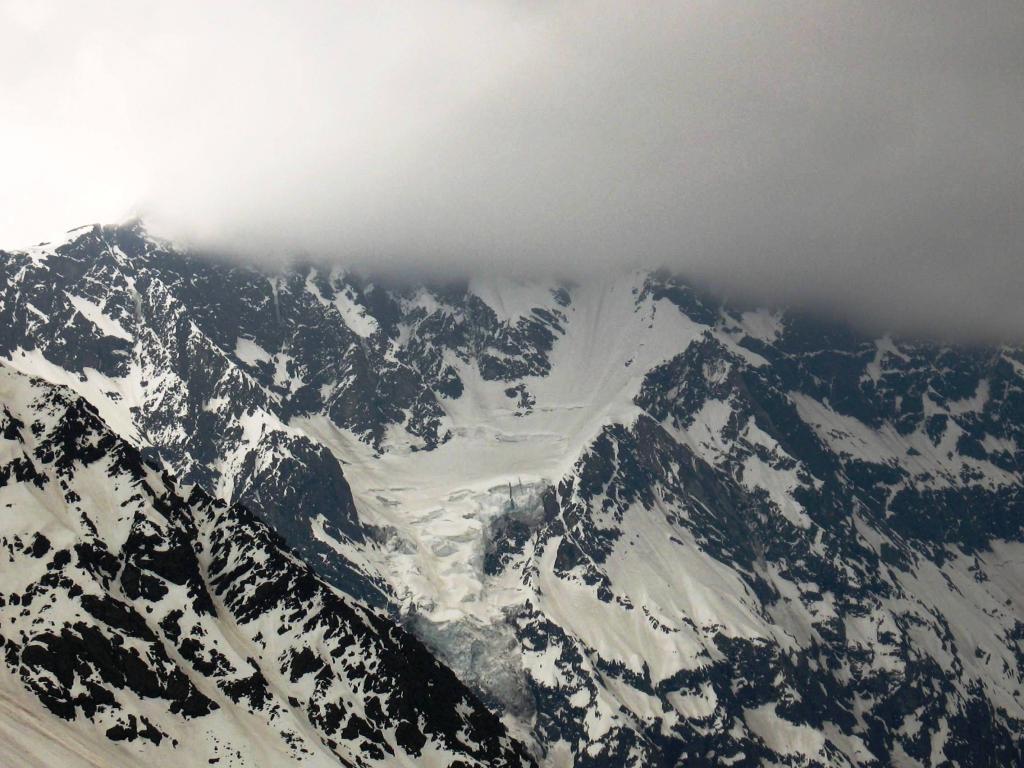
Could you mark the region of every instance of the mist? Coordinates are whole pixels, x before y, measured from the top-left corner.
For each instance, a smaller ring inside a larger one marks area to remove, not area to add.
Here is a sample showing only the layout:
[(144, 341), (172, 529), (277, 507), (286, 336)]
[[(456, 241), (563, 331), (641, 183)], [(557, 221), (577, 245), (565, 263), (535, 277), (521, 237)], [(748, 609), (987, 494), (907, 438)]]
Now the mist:
[(803, 306), (874, 328), (958, 339), (1024, 341), (1024, 12), (1017, 1), (853, 2), (523, 2), (261, 3), (39, 2), (0, 2), (0, 247), (24, 246), (76, 225), (142, 215), (151, 230), (180, 243), (262, 262), (302, 256), (370, 269), (474, 275), (484, 271), (581, 279), (596, 272), (666, 266), (744, 300)]

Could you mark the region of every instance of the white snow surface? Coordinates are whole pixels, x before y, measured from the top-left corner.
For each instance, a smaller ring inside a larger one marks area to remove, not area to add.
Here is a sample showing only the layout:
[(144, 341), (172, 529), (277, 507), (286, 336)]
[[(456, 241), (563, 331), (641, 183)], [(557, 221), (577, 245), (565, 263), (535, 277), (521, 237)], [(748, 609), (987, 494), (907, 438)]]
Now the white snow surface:
[(105, 335), (120, 338), (127, 341), (132, 341), (133, 337), (122, 326), (119, 322), (104, 312), (101, 306), (83, 297), (67, 294), (68, 299), (77, 310), (88, 320), (101, 330)]
[[(706, 328), (692, 322), (667, 300), (637, 302), (644, 275), (636, 274), (632, 280), (595, 281), (574, 288), (572, 304), (562, 310), (568, 320), (551, 353), (551, 374), (523, 379), (537, 403), (530, 414), (518, 415), (504, 392), (507, 383), (483, 380), (475, 367), (453, 359), (466, 390), (458, 400), (441, 400), (454, 438), (431, 451), (413, 450), (414, 443), (402, 430), (392, 430), (387, 452), (381, 455), (322, 416), (295, 418), (288, 424), (327, 445), (342, 462), (361, 516), (371, 524), (395, 527), (412, 547), (391, 553), (386, 569), (397, 592), (433, 621), (496, 620), (512, 594), (487, 591), (476, 566), (484, 525), (499, 513), (504, 499), (491, 489), (547, 484), (559, 480), (606, 423), (631, 423), (641, 411), (632, 403), (647, 370), (684, 350)], [(525, 312), (528, 305), (553, 307), (551, 290), (510, 282), (487, 292), (488, 300), (499, 304), (497, 310), (509, 318)]]

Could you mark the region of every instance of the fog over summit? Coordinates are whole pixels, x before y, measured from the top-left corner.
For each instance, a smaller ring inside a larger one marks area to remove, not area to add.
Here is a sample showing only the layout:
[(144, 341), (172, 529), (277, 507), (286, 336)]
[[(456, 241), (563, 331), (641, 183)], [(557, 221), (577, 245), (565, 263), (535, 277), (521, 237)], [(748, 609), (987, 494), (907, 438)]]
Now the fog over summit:
[(330, 3), (210, 5), (201, 4), (0, 2), (0, 87), (6, 114), (0, 130), (0, 246), (19, 246), (80, 223), (142, 214), (152, 230), (178, 241), (262, 261), (299, 254), (377, 269), (582, 275), (598, 270), (667, 266), (749, 300), (795, 303), (880, 327), (963, 338), (1024, 338), (1024, 218), (1024, 16), (1018, 3), (996, 0), (968, 8), (955, 2), (867, 4), (834, 2), (757, 4), (729, 1), (638, 4), (600, 2), (504, 3), (396, 2), (383, 7)]
[(0, 557), (0, 765), (131, 768), (141, 766), (562, 768), (1024, 766), (1024, 71), (1024, 3), (678, 0), (391, 0), (222, 0), (215, 2), (0, 0)]

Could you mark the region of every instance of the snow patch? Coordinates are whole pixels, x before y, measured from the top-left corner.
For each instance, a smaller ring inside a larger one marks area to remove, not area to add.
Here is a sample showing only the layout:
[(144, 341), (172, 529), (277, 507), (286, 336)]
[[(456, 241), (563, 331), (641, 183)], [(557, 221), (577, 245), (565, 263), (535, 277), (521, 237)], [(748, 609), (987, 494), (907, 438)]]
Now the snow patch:
[(258, 344), (250, 338), (239, 337), (236, 342), (236, 346), (234, 352), (235, 357), (247, 365), (255, 367), (260, 363), (268, 362), (273, 358), (270, 354)]

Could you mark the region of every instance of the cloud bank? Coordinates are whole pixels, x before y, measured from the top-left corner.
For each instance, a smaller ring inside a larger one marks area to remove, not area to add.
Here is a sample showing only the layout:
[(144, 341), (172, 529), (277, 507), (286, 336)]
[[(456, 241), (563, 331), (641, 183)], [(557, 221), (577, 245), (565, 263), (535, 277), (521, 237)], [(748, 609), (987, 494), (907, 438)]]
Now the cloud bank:
[(1024, 13), (1016, 0), (893, 2), (682, 0), (674, 3), (437, 1), (244, 3), (56, 2), (0, 2), (0, 243), (17, 246), (78, 224), (140, 214), (163, 235), (248, 258), (279, 258), (296, 253), (389, 270), (552, 272), (570, 277), (634, 266), (669, 266), (744, 298), (813, 307), (878, 327), (970, 338), (1024, 340)]

